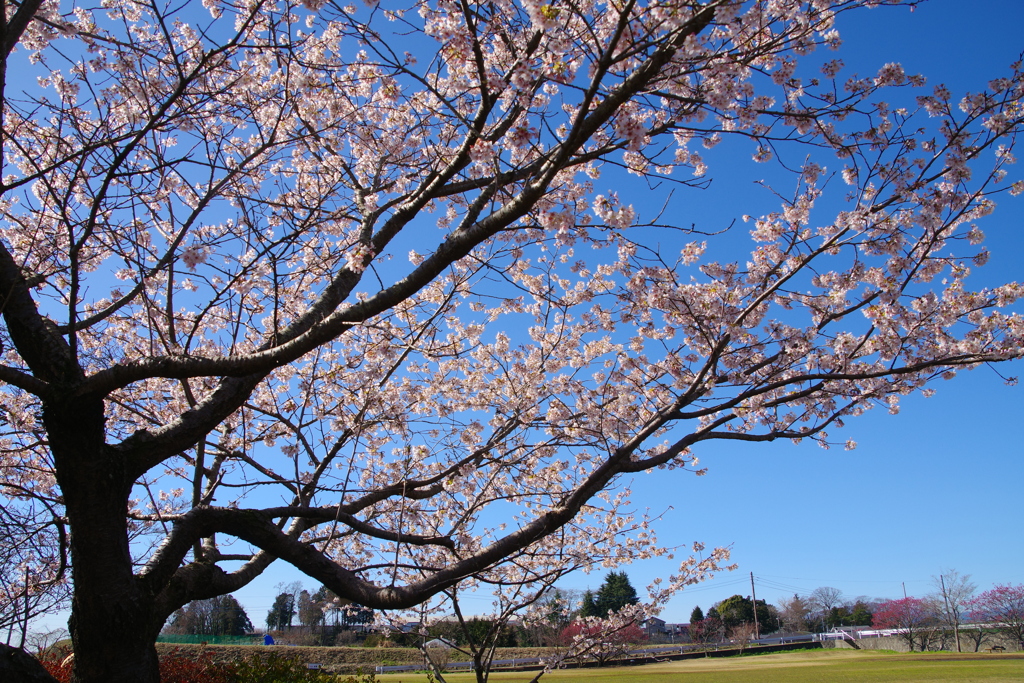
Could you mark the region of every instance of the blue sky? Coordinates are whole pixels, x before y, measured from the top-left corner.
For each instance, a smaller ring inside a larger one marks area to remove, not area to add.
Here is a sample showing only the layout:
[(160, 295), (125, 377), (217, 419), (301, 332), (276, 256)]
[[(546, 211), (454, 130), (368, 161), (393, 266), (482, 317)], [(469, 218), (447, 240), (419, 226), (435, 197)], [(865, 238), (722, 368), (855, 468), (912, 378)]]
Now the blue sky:
[[(851, 422), (838, 436), (857, 440), (854, 452), (794, 444), (704, 445), (696, 452), (710, 472), (702, 479), (679, 473), (670, 481), (661, 473), (636, 477), (634, 503), (665, 514), (659, 532), (665, 545), (731, 545), (738, 570), (679, 594), (661, 616), (669, 622), (686, 622), (694, 605), (708, 606), (737, 592), (748, 596), (753, 571), (759, 598), (770, 602), (825, 585), (841, 589), (846, 596), (899, 597), (931, 592), (930, 577), (951, 568), (972, 576), (981, 591), (995, 584), (1024, 582), (1024, 551), (1018, 531), (1024, 466), (1021, 425), (1024, 420), (1024, 386), (1008, 387), (993, 369), (981, 368), (935, 386), (937, 396), (907, 398), (896, 417), (877, 410)], [(845, 42), (839, 55), (851, 70), (873, 75), (886, 62), (901, 61), (908, 73), (922, 73), (933, 83), (945, 82), (955, 94), (981, 89), (989, 79), (1006, 73), (1023, 48), (1024, 3), (1019, 0), (973, 0), (931, 0), (916, 8), (882, 8), (845, 15), (839, 26)], [(1024, 198), (1004, 198), (995, 214), (982, 223), (993, 258), (978, 278), (988, 282), (1024, 279)], [(705, 215), (709, 223), (772, 210), (777, 203), (746, 180), (741, 187), (716, 185), (712, 192), (691, 194), (688, 201), (712, 203), (718, 195), (737, 199)], [(262, 625), (279, 583), (299, 580), (312, 590), (316, 583), (280, 562), (246, 588), (235, 593), (256, 626)], [(637, 589), (674, 570), (676, 562), (657, 560), (625, 567)], [(565, 580), (566, 587), (598, 587), (604, 574), (594, 573)], [(996, 368), (1005, 376), (1024, 374), (1024, 362)], [(489, 600), (482, 597), (466, 606), (469, 612), (486, 612)], [(53, 615), (36, 627), (61, 627), (66, 616)], [(712, 177), (716, 175), (715, 157), (708, 154)]]
[[(909, 595), (930, 593), (932, 576), (951, 568), (972, 576), (981, 591), (995, 584), (1024, 582), (1024, 551), (1017, 531), (1024, 467), (1021, 425), (1024, 420), (1024, 386), (1008, 387), (993, 369), (981, 368), (937, 385), (934, 398), (909, 397), (896, 417), (877, 410), (849, 423), (837, 436), (858, 441), (856, 451), (823, 450), (812, 444), (704, 445), (697, 453), (710, 472), (700, 479), (680, 473), (670, 482), (661, 472), (636, 478), (634, 503), (665, 514), (658, 531), (665, 545), (730, 545), (738, 570), (680, 593), (661, 616), (670, 622), (686, 622), (695, 604), (705, 608), (736, 593), (750, 595), (750, 572), (754, 573), (758, 598), (772, 602), (825, 585), (839, 588), (847, 597), (902, 597), (904, 583)], [(846, 14), (839, 25), (845, 44), (838, 54), (851, 70), (873, 75), (885, 62), (900, 61), (908, 72), (925, 74), (931, 84), (944, 83), (955, 93), (981, 89), (993, 77), (1005, 74), (1024, 48), (1019, 28), (1024, 24), (1024, 3), (1019, 0), (974, 0), (967, 11), (962, 0), (931, 0), (916, 8), (882, 8)], [(1024, 199), (1003, 198), (995, 214), (982, 223), (993, 258), (976, 279), (989, 283), (1024, 278)], [(724, 202), (717, 212), (700, 209), (708, 230), (746, 213), (755, 214), (776, 209), (777, 201), (753, 186), (752, 177), (739, 186), (717, 184), (711, 192), (691, 194), (686, 201), (714, 205), (717, 197), (742, 197), (751, 203)], [(281, 564), (236, 595), (259, 625), (273, 601), (275, 583), (305, 579), (301, 574)], [(624, 567), (638, 589), (676, 569), (673, 560), (651, 560)], [(598, 587), (602, 572), (566, 579), (566, 587)], [(466, 610), (486, 613), (490, 598), (478, 596)], [(1024, 374), (1021, 362), (996, 368), (1004, 376)], [(710, 153), (711, 176), (729, 176)]]

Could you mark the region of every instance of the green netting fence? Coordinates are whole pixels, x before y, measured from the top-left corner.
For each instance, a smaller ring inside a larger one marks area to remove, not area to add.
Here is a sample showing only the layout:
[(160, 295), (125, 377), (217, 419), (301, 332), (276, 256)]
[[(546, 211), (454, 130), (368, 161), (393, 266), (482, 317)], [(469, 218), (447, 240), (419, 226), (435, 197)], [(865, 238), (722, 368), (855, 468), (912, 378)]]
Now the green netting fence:
[(171, 634), (160, 634), (157, 639), (157, 643), (182, 644), (198, 644), (204, 642), (208, 644), (235, 645), (257, 645), (263, 643), (263, 635), (238, 636), (226, 635), (193, 635)]

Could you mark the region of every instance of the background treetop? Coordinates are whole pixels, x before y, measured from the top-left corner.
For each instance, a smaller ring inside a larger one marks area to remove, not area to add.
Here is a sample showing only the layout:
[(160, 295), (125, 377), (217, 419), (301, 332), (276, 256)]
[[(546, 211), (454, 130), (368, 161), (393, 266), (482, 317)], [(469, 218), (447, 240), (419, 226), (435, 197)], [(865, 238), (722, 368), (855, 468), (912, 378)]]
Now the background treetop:
[(636, 590), (631, 584), (626, 572), (612, 572), (608, 574), (597, 592), (595, 600), (595, 607), (597, 611), (597, 616), (605, 616), (610, 612), (616, 612), (628, 605), (635, 605), (640, 601)]

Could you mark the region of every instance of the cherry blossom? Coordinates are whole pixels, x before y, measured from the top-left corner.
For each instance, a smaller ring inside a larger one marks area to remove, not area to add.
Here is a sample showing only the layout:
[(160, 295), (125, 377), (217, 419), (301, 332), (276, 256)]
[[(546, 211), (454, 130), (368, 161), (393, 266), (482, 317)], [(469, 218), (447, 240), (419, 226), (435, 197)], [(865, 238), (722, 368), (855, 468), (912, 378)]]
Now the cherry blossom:
[[(0, 395), (4, 409), (0, 467), (4, 500), (43, 505), (71, 535), (56, 539), (33, 584), (60, 583), (53, 558), (69, 556), (76, 592), (72, 633), (77, 681), (156, 681), (155, 637), (167, 616), (189, 601), (238, 590), (276, 561), (290, 562), (345, 600), (384, 610), (410, 609), (471, 583), (531, 591), (560, 567), (614, 566), (671, 552), (657, 540), (658, 518), (631, 498), (630, 477), (660, 468), (675, 478), (703, 472), (696, 458), (703, 442), (795, 440), (855, 446), (839, 429), (872, 407), (898, 412), (901, 398), (966, 368), (1021, 356), (1024, 322), (1013, 307), (1024, 292), (1017, 282), (974, 289), (970, 273), (985, 265), (984, 222), (1002, 195), (1021, 192), (1013, 167), (1024, 82), (1018, 65), (995, 77), (988, 91), (957, 96), (889, 63), (871, 78), (847, 75), (838, 59), (808, 75), (802, 59), (814, 50), (839, 47), (843, 13), (883, 2), (676, 0), (645, 3), (425, 2), (344, 8), (321, 2), (139, 4), (112, 0), (100, 8), (22, 2), (9, 20), (0, 211)], [(705, 226), (666, 224), (668, 213), (620, 186), (637, 179), (696, 198), (726, 137), (748, 140), (750, 155), (793, 180), (776, 210), (743, 223), (744, 246)], [(713, 566), (691, 557), (651, 604)]]

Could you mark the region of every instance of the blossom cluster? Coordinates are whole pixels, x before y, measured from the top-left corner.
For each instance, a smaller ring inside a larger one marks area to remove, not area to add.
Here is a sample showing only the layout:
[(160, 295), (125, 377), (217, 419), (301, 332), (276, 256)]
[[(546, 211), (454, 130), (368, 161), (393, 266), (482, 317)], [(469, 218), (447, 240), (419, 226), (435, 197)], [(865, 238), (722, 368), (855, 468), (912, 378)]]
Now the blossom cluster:
[[(842, 80), (839, 60), (807, 78), (800, 59), (814, 49), (838, 47), (838, 15), (870, 2), (673, 0), (645, 3), (431, 2), (359, 8), (283, 0), (265, 8), (210, 2), (169, 7), (114, 1), (65, 15), (46, 2), (15, 53), (48, 72), (5, 105), (6, 173), (0, 198), (0, 277), (12, 293), (0, 332), (3, 496), (63, 505), (58, 480), (69, 459), (55, 456), (38, 408), (99, 397), (104, 405), (95, 450), (123, 458), (135, 559), (149, 578), (229, 559), (249, 562), (230, 579), (245, 581), (274, 556), (318, 572), (311, 547), (348, 572), (339, 596), (403, 608), (467, 579), (524, 587), (560, 567), (610, 566), (669, 553), (655, 535), (656, 515), (635, 509), (627, 482), (633, 474), (660, 468), (700, 474), (699, 444), (713, 440), (813, 439), (823, 446), (854, 441), (833, 436), (847, 421), (874, 407), (897, 412), (901, 398), (965, 367), (1018, 357), (1024, 347), (1024, 319), (1012, 308), (1024, 293), (1017, 282), (973, 290), (968, 276), (987, 261), (981, 224), (1001, 192), (1014, 193), (1012, 141), (1021, 126), (1024, 79), (1019, 67), (984, 91), (957, 100), (941, 87), (917, 98), (922, 80), (889, 63), (873, 77)], [(615, 185), (628, 174), (688, 191), (700, 184), (721, 139), (751, 139), (750, 156), (767, 163), (790, 145), (812, 155), (792, 172), (797, 190), (735, 241), (675, 225)], [(651, 603), (717, 565), (690, 560)], [(831, 173), (841, 174), (847, 196), (825, 201)]]

